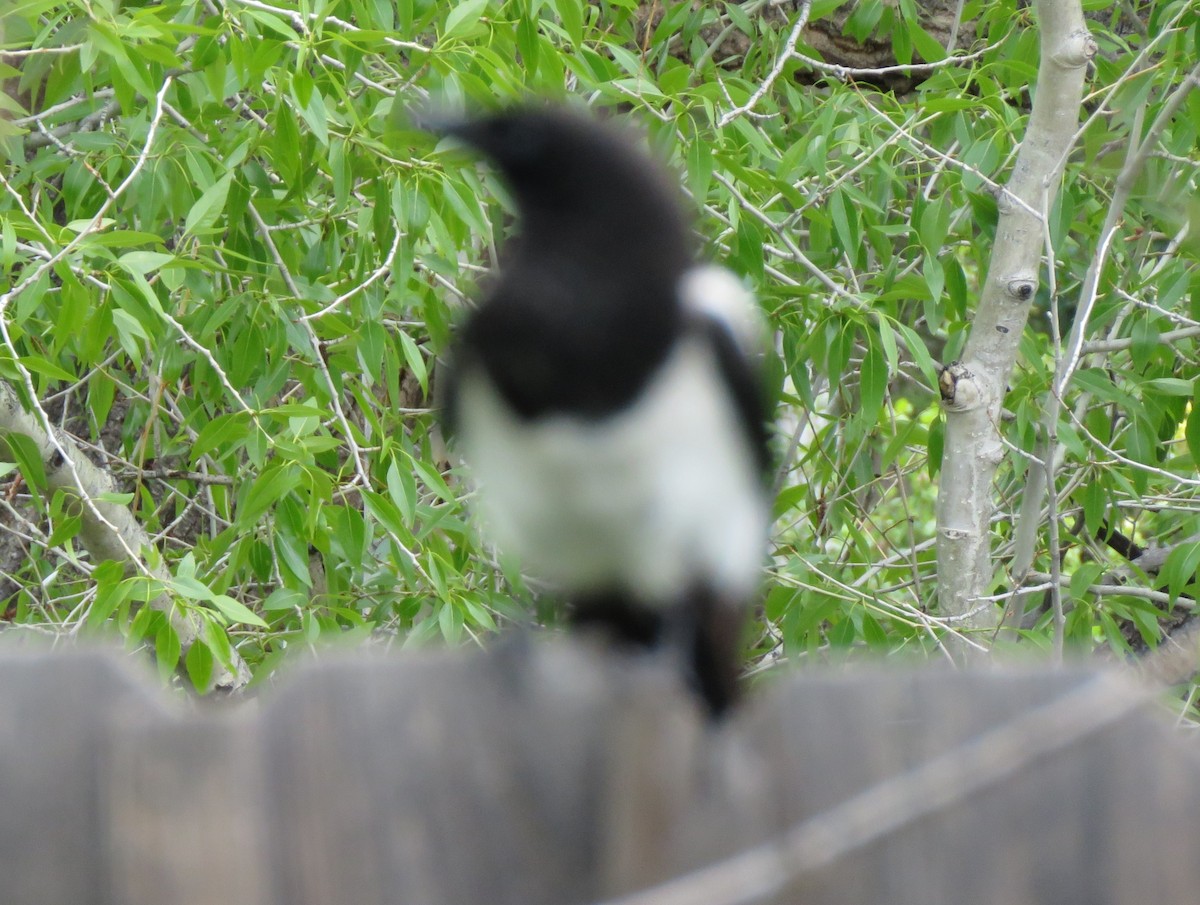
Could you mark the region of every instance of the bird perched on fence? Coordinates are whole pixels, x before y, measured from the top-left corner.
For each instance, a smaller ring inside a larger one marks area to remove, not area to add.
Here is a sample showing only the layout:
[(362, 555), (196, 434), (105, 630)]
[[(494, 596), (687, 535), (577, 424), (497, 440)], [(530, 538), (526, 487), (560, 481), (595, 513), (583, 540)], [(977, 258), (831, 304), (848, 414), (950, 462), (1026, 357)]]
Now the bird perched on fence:
[(444, 420), (477, 484), (479, 513), (490, 539), (567, 596), (575, 623), (604, 625), (618, 640), (675, 651), (691, 684), (716, 715), (735, 699), (742, 625), (762, 569), (768, 520), (766, 416), (759, 371), (763, 340), (753, 299), (737, 278), (717, 266), (698, 264), (676, 186), (626, 130), (562, 108), (527, 105), (438, 125), (438, 130), (475, 148), (500, 172), (517, 206), (518, 235), (502, 249), (498, 276), (461, 328), (442, 380)]

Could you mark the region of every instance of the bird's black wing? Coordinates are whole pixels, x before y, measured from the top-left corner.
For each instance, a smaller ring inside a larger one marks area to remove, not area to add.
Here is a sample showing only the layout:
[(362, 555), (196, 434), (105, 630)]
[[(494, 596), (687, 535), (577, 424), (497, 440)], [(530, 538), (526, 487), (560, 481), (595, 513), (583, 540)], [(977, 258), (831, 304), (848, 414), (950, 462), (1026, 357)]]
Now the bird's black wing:
[(768, 424), (770, 412), (762, 374), (762, 364), (749, 358), (734, 336), (728, 324), (719, 318), (701, 311), (690, 313), (688, 321), (689, 328), (700, 333), (710, 346), (724, 382), (729, 389), (737, 410), (739, 419), (756, 458), (756, 464), (766, 481), (769, 476), (771, 465)]

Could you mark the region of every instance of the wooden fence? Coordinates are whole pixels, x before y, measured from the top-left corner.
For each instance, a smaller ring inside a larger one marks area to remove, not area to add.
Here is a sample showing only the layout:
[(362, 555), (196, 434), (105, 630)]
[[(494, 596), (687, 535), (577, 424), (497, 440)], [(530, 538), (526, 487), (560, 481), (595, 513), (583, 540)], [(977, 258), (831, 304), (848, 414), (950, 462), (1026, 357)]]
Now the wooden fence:
[(514, 641), (487, 653), (432, 653), (309, 666), (254, 700), (203, 705), (173, 700), (112, 653), (0, 653), (0, 904), (5, 905), (445, 905), (564, 905), (621, 899), (623, 905), (715, 905), (746, 902), (1031, 905), (1200, 902), (1200, 762), (1193, 747), (1133, 685), (1084, 672), (961, 673), (881, 670), (796, 676), (776, 683), (723, 725), (710, 727), (658, 666), (606, 656), (580, 643)]

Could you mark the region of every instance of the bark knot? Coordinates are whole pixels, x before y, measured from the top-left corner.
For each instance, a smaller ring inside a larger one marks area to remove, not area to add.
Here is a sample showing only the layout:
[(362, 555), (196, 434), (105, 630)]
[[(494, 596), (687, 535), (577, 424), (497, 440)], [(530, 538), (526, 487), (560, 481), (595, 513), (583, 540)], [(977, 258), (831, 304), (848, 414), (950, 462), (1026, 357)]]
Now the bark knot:
[(938, 383), (942, 404), (948, 412), (965, 412), (983, 405), (983, 394), (982, 389), (973, 372), (960, 361), (956, 360), (943, 367), (939, 373)]
[(1022, 302), (1029, 301), (1033, 296), (1036, 290), (1036, 280), (1025, 278), (1017, 278), (1009, 281), (1006, 285), (1006, 290), (1009, 295), (1016, 300)]
[(1088, 64), (1098, 51), (1098, 44), (1087, 29), (1083, 28), (1072, 32), (1066, 39), (1058, 50), (1052, 54), (1053, 61), (1058, 65), (1067, 69), (1079, 68)]

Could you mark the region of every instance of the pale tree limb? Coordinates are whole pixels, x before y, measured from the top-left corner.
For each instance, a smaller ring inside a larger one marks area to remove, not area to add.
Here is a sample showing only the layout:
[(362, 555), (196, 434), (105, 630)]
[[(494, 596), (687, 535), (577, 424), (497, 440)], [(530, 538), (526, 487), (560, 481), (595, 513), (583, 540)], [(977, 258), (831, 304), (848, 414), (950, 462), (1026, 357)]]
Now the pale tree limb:
[[(1079, 0), (1041, 0), (1036, 5), (1040, 30), (1040, 59), (1037, 86), (1027, 131), (1005, 191), (997, 198), (1000, 211), (992, 257), (963, 356), (949, 384), (942, 387), (947, 403), (945, 441), (937, 507), (938, 597), (940, 612), (951, 617), (974, 612), (967, 628), (986, 629), (996, 625), (994, 607), (977, 608), (977, 602), (988, 594), (993, 572), (989, 525), (994, 506), (992, 482), (1004, 452), (999, 433), (1002, 396), (1018, 354), (1019, 344), (1038, 286), (1047, 205), (1056, 197), (1063, 166), (1077, 127), (1087, 65), (1097, 48), (1086, 28)], [(965, 657), (969, 648), (959, 645), (959, 652)]]
[[(48, 494), (62, 490), (81, 499), (79, 539), (95, 563), (111, 560), (122, 563), (130, 570), (166, 585), (172, 580), (169, 572), (161, 566), (150, 564), (142, 551), (152, 549), (153, 543), (127, 506), (101, 499), (116, 490), (110, 474), (90, 461), (67, 434), (54, 428), (48, 433), (35, 415), (26, 411), (10, 386), (0, 380), (0, 437), (14, 434), (26, 436), (35, 444), (45, 470)], [(178, 637), (184, 654), (204, 629), (203, 617), (177, 604), (170, 594), (164, 592), (149, 602), (148, 606), (165, 613)], [(244, 686), (250, 677), (249, 668), (233, 649), (232, 670), (217, 662), (213, 679), (214, 687), (230, 689)]]

